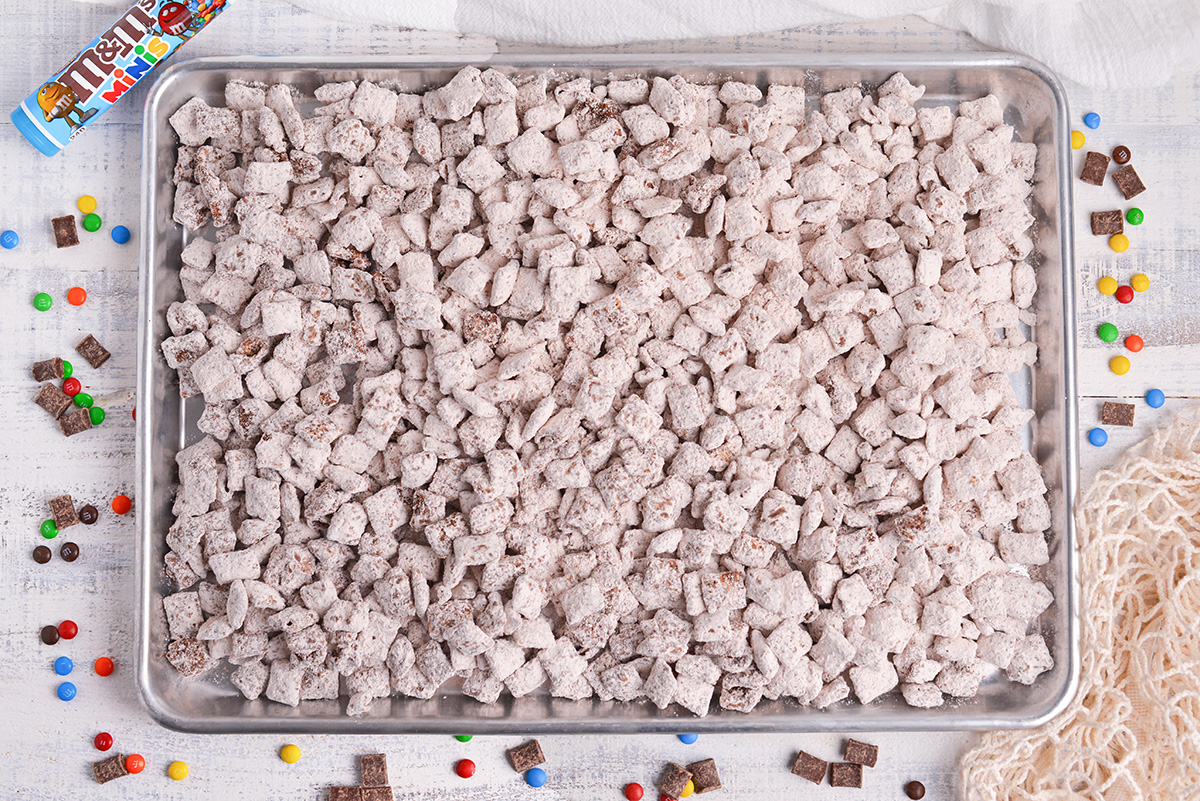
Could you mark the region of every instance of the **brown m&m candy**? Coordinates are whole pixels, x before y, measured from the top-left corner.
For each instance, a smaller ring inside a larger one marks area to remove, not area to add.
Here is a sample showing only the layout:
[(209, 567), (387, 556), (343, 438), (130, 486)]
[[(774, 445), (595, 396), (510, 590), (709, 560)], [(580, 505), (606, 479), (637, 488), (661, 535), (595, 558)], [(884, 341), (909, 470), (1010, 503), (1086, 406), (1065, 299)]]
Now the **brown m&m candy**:
[(52, 559), (52, 551), (47, 546), (41, 545), (35, 548), (32, 555), (35, 562), (39, 564), (46, 564)]
[(87, 525), (92, 525), (98, 521), (98, 509), (89, 503), (78, 510), (78, 517), (81, 522)]
[(47, 645), (54, 645), (59, 641), (60, 637), (57, 627), (53, 625), (47, 625), (41, 629), (40, 636), (43, 643)]
[(1130, 161), (1131, 157), (1131, 152), (1129, 148), (1123, 145), (1118, 145), (1113, 150), (1111, 154), (1112, 159), (1116, 164), (1123, 165)]
[(60, 549), (60, 555), (63, 560), (67, 562), (73, 562), (80, 556), (80, 551), (78, 545), (73, 542), (65, 542)]
[(908, 798), (914, 801), (919, 801), (925, 797), (925, 788), (922, 782), (916, 781), (910, 781), (905, 786), (904, 790)]

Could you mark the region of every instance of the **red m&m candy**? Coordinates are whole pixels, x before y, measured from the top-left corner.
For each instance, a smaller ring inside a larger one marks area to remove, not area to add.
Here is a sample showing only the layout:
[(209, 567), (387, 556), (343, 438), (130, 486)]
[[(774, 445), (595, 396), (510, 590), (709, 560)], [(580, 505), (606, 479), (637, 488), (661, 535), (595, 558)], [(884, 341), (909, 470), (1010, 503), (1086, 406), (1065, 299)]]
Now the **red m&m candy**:
[(132, 503), (131, 499), (124, 495), (118, 495), (113, 500), (111, 505), (114, 512), (119, 515), (123, 515), (128, 514), (132, 507)]
[(109, 657), (99, 657), (94, 664), (94, 669), (96, 674), (102, 677), (106, 677), (112, 674), (114, 670), (114, 663)]
[(474, 762), (469, 759), (462, 759), (455, 765), (455, 771), (458, 776), (465, 779), (470, 778), (474, 775), (476, 767)]
[(76, 623), (70, 620), (64, 620), (59, 625), (57, 629), (59, 636), (63, 639), (73, 639), (78, 633), (78, 627)]
[(77, 378), (72, 377), (64, 380), (62, 387), (63, 392), (69, 396), (74, 396), (82, 390), (81, 384)]
[(1129, 304), (1134, 298), (1135, 294), (1133, 288), (1127, 285), (1122, 285), (1115, 291), (1115, 296), (1118, 301), (1123, 304)]
[(644, 793), (643, 787), (637, 783), (628, 783), (624, 789), (624, 794), (627, 801), (640, 801), (643, 799)]
[(1139, 335), (1130, 335), (1125, 340), (1125, 345), (1128, 350), (1135, 353), (1143, 350), (1144, 346), (1144, 341)]
[(101, 732), (95, 736), (94, 741), (95, 748), (101, 751), (107, 751), (112, 747), (114, 742), (112, 735), (106, 732)]

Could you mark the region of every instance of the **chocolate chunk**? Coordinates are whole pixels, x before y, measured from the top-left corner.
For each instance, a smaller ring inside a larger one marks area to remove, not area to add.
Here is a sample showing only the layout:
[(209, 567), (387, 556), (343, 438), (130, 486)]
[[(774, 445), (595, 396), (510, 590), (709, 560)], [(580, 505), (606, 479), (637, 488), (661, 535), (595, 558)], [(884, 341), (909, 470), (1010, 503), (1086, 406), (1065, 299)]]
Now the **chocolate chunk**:
[(1121, 210), (1095, 212), (1091, 213), (1091, 230), (1093, 235), (1110, 235), (1123, 233), (1124, 221)]
[(64, 377), (63, 359), (56, 357), (51, 359), (46, 360), (35, 363), (32, 368), (32, 375), (34, 379), (39, 382), (49, 381), (55, 379), (60, 379)]
[(63, 560), (69, 563), (76, 561), (80, 553), (78, 545), (76, 543), (68, 541), (63, 544), (60, 549), (60, 555)]
[(75, 350), (86, 359), (93, 368), (98, 368), (102, 365), (109, 359), (111, 354), (90, 334), (76, 346)]
[(59, 419), (60, 427), (64, 436), (68, 437), (89, 430), (93, 427), (88, 409), (79, 409), (78, 411), (65, 414)]
[(862, 765), (854, 763), (835, 763), (831, 765), (830, 782), (833, 787), (843, 787), (862, 788)]
[(1132, 165), (1126, 165), (1115, 171), (1112, 177), (1126, 200), (1129, 200), (1143, 192), (1146, 188), (1138, 175)]
[(170, 643), (166, 649), (166, 658), (182, 675), (189, 678), (203, 673), (216, 666), (216, 660), (212, 659), (204, 643), (194, 638), (184, 638)]
[(57, 419), (68, 409), (73, 405), (72, 399), (55, 384), (45, 384), (35, 398), (36, 403)]
[(539, 743), (536, 739), (516, 747), (509, 749), (507, 753), (514, 769), (518, 772), (522, 773), (531, 768), (545, 763), (545, 758)]
[(1116, 164), (1121, 165), (1128, 163), (1131, 158), (1131, 152), (1129, 148), (1123, 145), (1118, 145), (1113, 150), (1111, 154), (1113, 160)]
[(1134, 423), (1135, 406), (1131, 404), (1127, 404), (1108, 402), (1104, 402), (1101, 413), (1101, 423), (1105, 425), (1110, 425), (1131, 427)]
[(714, 759), (711, 758), (690, 764), (686, 768), (691, 773), (695, 793), (699, 794), (718, 789), (722, 787), (717, 767)]
[(361, 801), (394, 801), (393, 787), (387, 786), (382, 786), (380, 787), (365, 787), (361, 788)]
[(668, 762), (657, 784), (657, 788), (664, 794), (672, 798), (679, 799), (692, 775), (689, 771), (677, 764)]
[(846, 762), (859, 764), (868, 767), (873, 767), (876, 765), (878, 753), (878, 747), (852, 739), (849, 739), (846, 746), (844, 758)]
[(910, 781), (905, 786), (904, 790), (908, 798), (914, 801), (919, 801), (925, 797), (925, 786), (920, 781)]
[(1098, 186), (1102, 185), (1106, 174), (1109, 161), (1109, 158), (1103, 154), (1092, 151), (1087, 153), (1080, 176), (1080, 180), (1086, 183)]
[(828, 768), (829, 763), (803, 751), (800, 751), (791, 770), (792, 773), (819, 785), (823, 780)]
[(39, 546), (35, 547), (32, 555), (35, 562), (39, 564), (47, 564), (52, 558), (52, 553), (49, 547), (40, 544)]
[(389, 784), (387, 761), (386, 755), (381, 753), (365, 754), (360, 756), (360, 766), (362, 785), (366, 787), (381, 787)]
[(92, 525), (98, 521), (98, 511), (96, 507), (88, 503), (78, 511), (79, 520), (86, 525)]
[(94, 775), (98, 783), (102, 784), (107, 782), (124, 776), (129, 775), (125, 767), (125, 756), (121, 754), (115, 754), (105, 759), (93, 763), (93, 769)]
[(362, 801), (362, 788), (355, 786), (329, 786), (328, 801)]
[(71, 215), (51, 219), (53, 232), (56, 242), (56, 247), (61, 248), (78, 245), (79, 243), (75, 218)]
[(51, 498), (48, 502), (55, 524), (59, 530), (75, 525), (80, 522), (75, 510), (70, 494)]

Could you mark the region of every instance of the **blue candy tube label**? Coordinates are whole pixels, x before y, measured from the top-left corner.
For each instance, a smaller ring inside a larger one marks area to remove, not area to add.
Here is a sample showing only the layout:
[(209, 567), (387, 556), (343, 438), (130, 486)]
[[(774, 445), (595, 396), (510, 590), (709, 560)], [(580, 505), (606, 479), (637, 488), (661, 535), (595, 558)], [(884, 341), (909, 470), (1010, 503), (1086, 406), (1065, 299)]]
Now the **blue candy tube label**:
[(226, 0), (138, 0), (106, 31), (95, 39), (63, 69), (26, 98), (13, 115), (23, 114), (50, 143), (60, 149), (118, 101), (122, 96), (216, 17), (225, 8)]

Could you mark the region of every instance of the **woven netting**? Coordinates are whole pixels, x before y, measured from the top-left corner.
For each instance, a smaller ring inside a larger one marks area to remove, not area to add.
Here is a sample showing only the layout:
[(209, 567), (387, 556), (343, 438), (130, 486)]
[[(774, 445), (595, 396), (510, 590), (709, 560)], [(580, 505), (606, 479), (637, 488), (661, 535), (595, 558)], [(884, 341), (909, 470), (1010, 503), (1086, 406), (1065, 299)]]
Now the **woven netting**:
[(970, 801), (1172, 801), (1200, 798), (1200, 410), (1190, 410), (1131, 450), (1116, 467), (1101, 471), (1079, 504), (1078, 523), (1082, 585), (1082, 672), (1079, 692), (1067, 710), (1043, 727), (1030, 731), (992, 732), (962, 758), (962, 781)]

